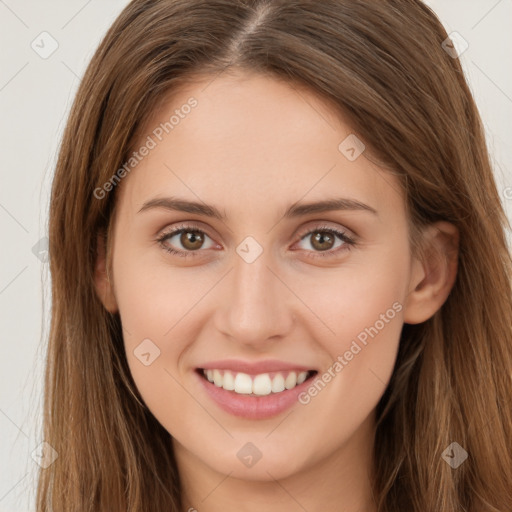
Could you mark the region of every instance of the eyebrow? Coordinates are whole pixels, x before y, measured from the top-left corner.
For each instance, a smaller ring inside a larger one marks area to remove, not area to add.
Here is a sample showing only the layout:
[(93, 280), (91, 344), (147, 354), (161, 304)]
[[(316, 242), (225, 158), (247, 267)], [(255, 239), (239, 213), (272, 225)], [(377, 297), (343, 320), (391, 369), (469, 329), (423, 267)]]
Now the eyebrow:
[[(330, 211), (366, 211), (378, 216), (377, 211), (372, 207), (354, 199), (342, 198), (336, 198), (317, 202), (299, 204), (295, 203), (286, 210), (283, 217), (289, 219), (307, 215), (313, 213), (320, 213)], [(174, 197), (163, 197), (161, 198), (154, 198), (145, 202), (138, 213), (140, 213), (151, 209), (158, 208), (174, 211), (178, 211), (201, 215), (217, 219), (223, 221), (227, 220), (226, 215), (222, 213), (215, 206), (200, 202), (186, 200)]]

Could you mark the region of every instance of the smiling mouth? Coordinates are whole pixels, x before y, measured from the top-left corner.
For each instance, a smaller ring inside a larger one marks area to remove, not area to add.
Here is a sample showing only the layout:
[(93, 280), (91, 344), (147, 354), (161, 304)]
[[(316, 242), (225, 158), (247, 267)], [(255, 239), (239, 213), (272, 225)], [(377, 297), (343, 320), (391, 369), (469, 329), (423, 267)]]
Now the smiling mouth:
[(313, 377), (318, 373), (316, 370), (304, 371), (282, 371), (263, 373), (255, 375), (250, 375), (246, 373), (227, 370), (215, 369), (206, 369), (198, 368), (196, 371), (201, 377), (218, 387), (227, 391), (231, 391), (237, 394), (253, 396), (264, 396), (272, 394), (277, 394), (295, 388)]

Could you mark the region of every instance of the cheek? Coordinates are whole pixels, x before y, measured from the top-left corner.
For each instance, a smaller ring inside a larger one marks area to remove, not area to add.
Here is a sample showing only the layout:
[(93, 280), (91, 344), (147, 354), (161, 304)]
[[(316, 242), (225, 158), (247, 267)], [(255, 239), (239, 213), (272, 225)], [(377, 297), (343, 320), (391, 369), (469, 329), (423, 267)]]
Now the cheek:
[(215, 283), (215, 276), (208, 277), (204, 271), (189, 269), (185, 271), (164, 266), (144, 263), (144, 258), (131, 257), (126, 256), (114, 262), (115, 288), (117, 301), (122, 322), (124, 343), (129, 368), (137, 388), (146, 404), (159, 421), (165, 424), (169, 421), (165, 416), (172, 410), (184, 411), (191, 398), (179, 383), (183, 378), (184, 367), (179, 364), (190, 343), (199, 336), (200, 323), (194, 321), (201, 300)]
[(294, 289), (321, 322), (313, 322), (319, 326), (310, 335), (322, 344), (332, 359), (350, 349), (351, 343), (356, 339), (363, 346), (369, 347), (369, 341), (374, 339), (382, 342), (378, 345), (395, 344), (401, 330), (403, 305), (408, 276), (404, 269), (408, 268), (408, 254), (397, 251), (393, 253), (382, 251), (378, 258), (369, 256), (363, 261), (347, 265), (331, 271), (303, 277)]
[[(338, 313), (338, 319), (333, 324), (337, 334), (336, 353), (330, 352), (333, 358), (348, 351), (358, 355), (357, 360), (384, 357), (388, 349), (393, 354), (402, 323), (403, 298), (401, 292), (402, 288), (401, 283), (393, 278), (393, 272), (372, 275), (372, 272), (368, 272), (367, 276), (359, 281), (354, 287), (352, 293), (340, 293), (337, 303)], [(352, 360), (352, 356), (347, 352), (347, 359)], [(356, 348), (359, 344), (361, 351)]]
[[(198, 304), (214, 283), (213, 276), (211, 280), (206, 273), (200, 269), (180, 269), (167, 266), (161, 262), (149, 261), (141, 255), (140, 259), (136, 254), (118, 260), (115, 270), (115, 282), (116, 296), (121, 317), (123, 321), (124, 333), (127, 350), (146, 338), (154, 339), (155, 343), (161, 343), (163, 348), (170, 338), (175, 338), (176, 331), (180, 329), (182, 320), (193, 312), (194, 305)], [(178, 351), (180, 344), (173, 341), (173, 345), (165, 348)]]

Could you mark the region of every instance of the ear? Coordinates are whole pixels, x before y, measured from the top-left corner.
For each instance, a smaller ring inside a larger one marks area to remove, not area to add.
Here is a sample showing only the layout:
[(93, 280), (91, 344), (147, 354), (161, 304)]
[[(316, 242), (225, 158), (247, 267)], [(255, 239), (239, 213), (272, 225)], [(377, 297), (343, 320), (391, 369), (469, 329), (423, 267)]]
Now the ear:
[(104, 232), (100, 232), (97, 237), (97, 251), (94, 277), (96, 293), (106, 309), (111, 313), (116, 313), (118, 310), (117, 302), (115, 297), (113, 288), (107, 268), (106, 253), (105, 234)]
[(446, 300), (455, 282), (458, 266), (459, 244), (459, 231), (453, 224), (443, 221), (428, 225), (423, 234), (424, 246), (424, 255), (421, 261), (415, 258), (413, 262), (409, 292), (405, 302), (404, 315), (404, 322), (411, 324), (421, 323), (429, 319), (439, 310)]

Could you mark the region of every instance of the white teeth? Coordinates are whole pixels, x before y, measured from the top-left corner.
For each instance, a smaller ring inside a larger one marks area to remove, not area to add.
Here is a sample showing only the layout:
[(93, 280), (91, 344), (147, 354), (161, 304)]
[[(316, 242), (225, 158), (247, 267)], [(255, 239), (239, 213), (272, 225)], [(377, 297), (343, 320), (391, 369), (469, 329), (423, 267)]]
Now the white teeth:
[(234, 373), (226, 370), (222, 371), (217, 369), (202, 370), (207, 379), (218, 387), (241, 394), (252, 394), (260, 396), (265, 396), (273, 393), (277, 393), (291, 389), (303, 383), (308, 376), (309, 372), (305, 371), (298, 373), (294, 371), (288, 373), (285, 378), (282, 373), (275, 373), (273, 378), (267, 373), (257, 375), (253, 377), (245, 373)]
[(271, 393), (272, 389), (272, 383), (269, 374), (260, 374), (255, 377), (252, 385), (253, 393), (257, 395), (267, 395)]
[(272, 380), (272, 392), (276, 393), (279, 392), (284, 391), (285, 387), (285, 382), (284, 378), (282, 374), (278, 373)]
[(302, 372), (298, 374), (297, 379), (297, 384), (301, 384), (306, 380), (308, 373), (309, 372)]
[(286, 389), (291, 389), (297, 385), (297, 374), (294, 372), (290, 372), (290, 373), (285, 380), (285, 385)]
[(216, 386), (221, 387), (223, 386), (223, 377), (220, 371), (216, 369), (214, 370), (213, 371), (213, 381)]
[(235, 381), (232, 373), (228, 371), (224, 371), (223, 382), (223, 388), (230, 391), (235, 390)]
[(244, 373), (237, 373), (234, 382), (234, 392), (241, 394), (252, 394), (252, 380), (250, 376)]

